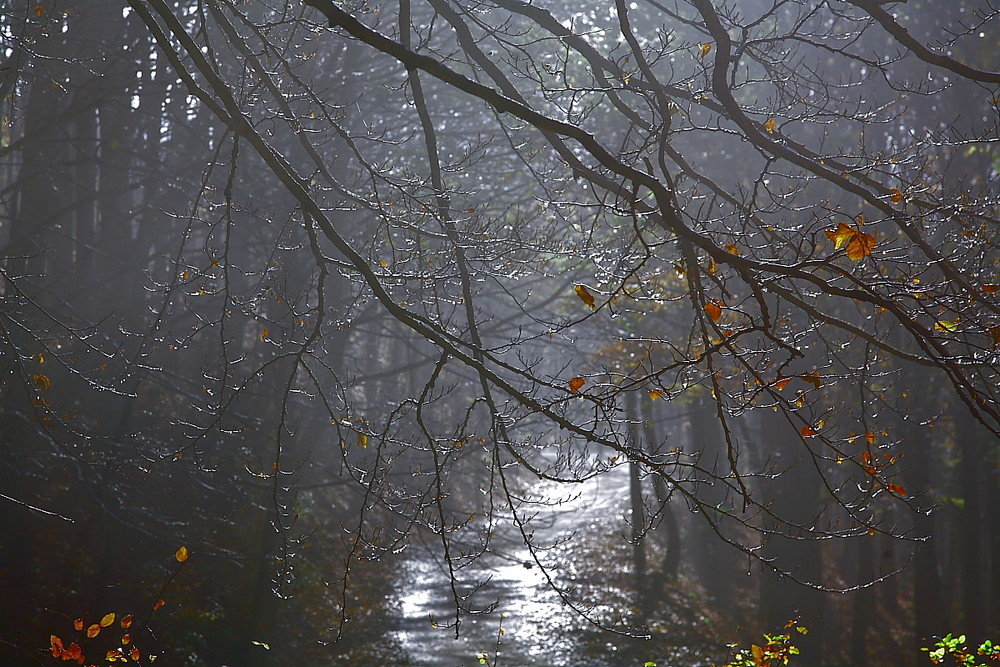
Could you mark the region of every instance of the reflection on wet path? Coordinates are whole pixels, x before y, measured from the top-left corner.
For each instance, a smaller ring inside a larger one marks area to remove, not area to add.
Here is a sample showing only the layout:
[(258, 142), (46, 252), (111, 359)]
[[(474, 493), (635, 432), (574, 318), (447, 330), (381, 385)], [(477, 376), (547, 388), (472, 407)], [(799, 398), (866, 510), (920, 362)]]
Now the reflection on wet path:
[[(433, 547), (413, 552), (401, 585), (401, 618), (396, 635), (415, 665), (440, 666), (478, 665), (477, 652), (487, 652), (492, 666), (501, 620), (503, 629), (498, 660), (500, 665), (519, 666), (565, 664), (574, 651), (574, 630), (586, 625), (563, 604), (558, 594), (549, 587), (539, 567), (535, 566), (516, 526), (508, 516), (495, 527), (489, 552), (458, 573), (462, 583), (487, 582), (473, 597), (474, 607), (485, 607), (496, 601), (496, 609), (490, 614), (462, 617), (460, 638), (456, 639), (454, 627), (443, 627), (454, 622), (455, 606), (445, 565), (430, 553)], [(626, 468), (620, 468), (571, 488), (542, 482), (532, 489), (532, 495), (543, 495), (549, 502), (532, 508), (530, 527), (536, 544), (546, 545), (573, 534), (617, 536), (622, 530), (627, 503), (628, 481)], [(554, 554), (540, 553), (543, 564), (551, 567)]]

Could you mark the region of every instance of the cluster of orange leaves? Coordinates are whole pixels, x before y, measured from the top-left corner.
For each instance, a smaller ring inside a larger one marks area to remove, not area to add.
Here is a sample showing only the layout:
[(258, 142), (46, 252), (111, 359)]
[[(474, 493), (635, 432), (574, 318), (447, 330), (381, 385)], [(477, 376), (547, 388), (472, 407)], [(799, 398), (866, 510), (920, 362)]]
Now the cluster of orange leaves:
[[(138, 662), (142, 657), (139, 649), (133, 645), (126, 655), (126, 649), (131, 643), (131, 636), (128, 631), (134, 620), (132, 614), (128, 614), (120, 618), (119, 625), (124, 632), (121, 638), (122, 647), (112, 649), (106, 653), (105, 660), (111, 662), (120, 661), (124, 662), (133, 661)], [(56, 635), (50, 635), (50, 649), (53, 657), (65, 661), (74, 661), (82, 665), (87, 661), (83, 649), (80, 644), (74, 641), (67, 648), (62, 639)], [(99, 622), (90, 624), (85, 631), (87, 639), (93, 639), (99, 636), (102, 630), (111, 626), (116, 621), (116, 615), (113, 611), (102, 617)], [(84, 632), (85, 622), (81, 617), (74, 621), (74, 629), (78, 632)], [(150, 661), (155, 660), (155, 656), (149, 656)]]
[[(132, 614), (127, 614), (119, 618), (115, 612), (108, 612), (98, 622), (87, 625), (82, 617), (77, 619), (73, 622), (74, 631), (86, 634), (84, 642), (95, 639), (106, 629), (111, 627), (117, 619), (119, 625), (123, 632), (120, 639), (120, 646), (107, 651), (104, 656), (104, 662), (139, 662), (143, 656), (139, 648), (132, 644), (132, 637), (129, 631), (133, 624), (134, 618)], [(67, 647), (61, 637), (53, 634), (50, 637), (50, 648), (53, 658), (65, 661), (72, 661), (84, 666), (87, 661), (84, 649), (79, 642), (71, 641)], [(165, 603), (161, 598), (153, 606), (154, 611), (162, 607)], [(151, 663), (157, 659), (157, 655), (148, 655), (147, 658)], [(97, 667), (93, 664), (88, 667)]]
[(841, 221), (836, 229), (824, 231), (825, 235), (834, 243), (835, 249), (839, 250), (842, 246), (846, 246), (847, 255), (851, 260), (858, 261), (871, 254), (876, 242), (873, 236), (864, 232), (860, 228), (863, 221), (859, 216), (856, 226), (850, 226)]

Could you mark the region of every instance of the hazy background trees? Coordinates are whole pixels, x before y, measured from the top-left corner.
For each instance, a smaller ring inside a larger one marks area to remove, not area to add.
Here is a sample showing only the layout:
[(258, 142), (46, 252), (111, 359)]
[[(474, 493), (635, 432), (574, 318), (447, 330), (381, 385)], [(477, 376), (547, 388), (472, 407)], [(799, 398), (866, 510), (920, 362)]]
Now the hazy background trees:
[[(515, 662), (620, 664), (621, 659), (697, 663), (715, 647), (799, 620), (813, 630), (802, 638), (805, 659), (817, 665), (916, 660), (924, 638), (956, 629), (977, 639), (998, 632), (997, 405), (998, 319), (996, 13), (983, 3), (810, 2), (525, 4), (519, 0), (371, 4), (133, 0), (126, 6), (106, 1), (3, 4), (2, 363), (2, 640), (7, 661), (31, 662), (56, 634), (70, 643), (74, 619), (134, 613), (134, 646), (195, 664), (404, 663), (418, 642), (494, 635), (504, 611)], [(555, 592), (548, 622), (529, 634), (526, 610), (505, 606), (503, 557)], [(435, 616), (416, 636), (400, 619), (415, 584), (432, 591)], [(578, 501), (603, 476), (599, 521)], [(110, 650), (106, 633), (83, 644), (89, 660)]]

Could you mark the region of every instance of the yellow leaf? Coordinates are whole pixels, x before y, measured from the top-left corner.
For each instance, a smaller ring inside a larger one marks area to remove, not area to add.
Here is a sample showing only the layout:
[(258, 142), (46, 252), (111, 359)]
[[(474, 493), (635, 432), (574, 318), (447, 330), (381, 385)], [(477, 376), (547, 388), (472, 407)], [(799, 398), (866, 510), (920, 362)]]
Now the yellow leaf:
[(114, 623), (116, 616), (117, 615), (113, 612), (107, 614), (100, 620), (99, 625), (103, 628), (107, 627)]
[(756, 667), (762, 667), (766, 664), (764, 659), (765, 655), (765, 650), (760, 646), (752, 643), (751, 649), (751, 653)]
[(359, 432), (357, 438), (357, 445), (363, 448), (367, 448), (368, 444), (368, 438), (366, 434)]
[(40, 352), (33, 355), (32, 354), (32, 359), (35, 359), (40, 365), (45, 363), (45, 359), (43, 354)]
[(657, 400), (663, 397), (663, 393), (660, 389), (652, 389), (647, 392), (651, 400)]
[(129, 614), (121, 618), (120, 623), (122, 629), (129, 629), (133, 622), (133, 614)]
[(568, 383), (569, 388), (572, 394), (576, 394), (582, 388), (586, 381), (580, 377), (573, 377)]
[(131, 638), (129, 633), (124, 633), (121, 639), (122, 645), (127, 645), (131, 642)]
[(709, 264), (706, 270), (710, 275), (714, 275), (717, 270), (717, 265), (714, 258), (709, 258)]
[(904, 197), (902, 193), (899, 189), (894, 188), (890, 190), (890, 198), (893, 203), (898, 203), (902, 201)]
[(593, 310), (595, 307), (595, 301), (593, 296), (584, 285), (578, 284), (575, 287), (576, 293), (583, 302)]
[(725, 244), (725, 250), (731, 254), (736, 255), (740, 255), (740, 251), (738, 247), (731, 243)]
[(98, 624), (93, 624), (88, 627), (86, 634), (88, 638), (95, 638), (100, 634), (101, 628)]
[(74, 629), (78, 631), (82, 631), (84, 626), (84, 622), (82, 618), (81, 618), (74, 620)]
[(700, 58), (704, 58), (711, 52), (712, 48), (712, 43), (704, 43), (700, 45)]
[(943, 333), (952, 333), (958, 330), (958, 323), (955, 321), (942, 321), (940, 320), (934, 323), (934, 330)]
[(32, 379), (34, 385), (37, 390), (42, 392), (47, 391), (51, 388), (51, 380), (45, 375), (38, 374), (40, 375), (34, 375)]
[(713, 322), (718, 322), (721, 317), (722, 313), (721, 305), (725, 305), (716, 300), (711, 300), (705, 304), (704, 309), (707, 314)]
[(774, 134), (776, 127), (776, 120), (772, 118), (764, 122), (764, 127), (768, 134)]
[(181, 546), (175, 553), (175, 558), (178, 562), (183, 563), (188, 560), (189, 556), (189, 549), (185, 546)]

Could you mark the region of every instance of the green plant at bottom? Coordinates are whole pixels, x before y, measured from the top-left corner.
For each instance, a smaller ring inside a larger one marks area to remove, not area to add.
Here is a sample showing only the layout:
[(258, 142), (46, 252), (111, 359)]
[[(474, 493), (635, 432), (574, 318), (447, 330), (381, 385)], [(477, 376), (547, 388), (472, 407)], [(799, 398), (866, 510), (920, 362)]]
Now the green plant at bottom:
[(765, 640), (763, 644), (752, 644), (750, 648), (737, 649), (737, 644), (730, 644), (729, 648), (734, 652), (731, 660), (724, 667), (775, 667), (779, 665), (787, 665), (791, 657), (800, 653), (799, 649), (792, 643), (793, 635), (792, 630), (801, 635), (808, 634), (808, 627), (800, 626), (794, 620), (788, 622), (784, 629), (789, 631), (781, 634), (763, 634)]
[(947, 656), (951, 657), (955, 665), (963, 667), (989, 667), (987, 662), (979, 662), (980, 658), (1000, 664), (1000, 644), (996, 644), (990, 640), (986, 640), (974, 651), (966, 645), (966, 635), (960, 635), (956, 637), (950, 633), (935, 642), (933, 648), (925, 647), (921, 649), (929, 654), (928, 656), (932, 663), (939, 664), (946, 661)]

